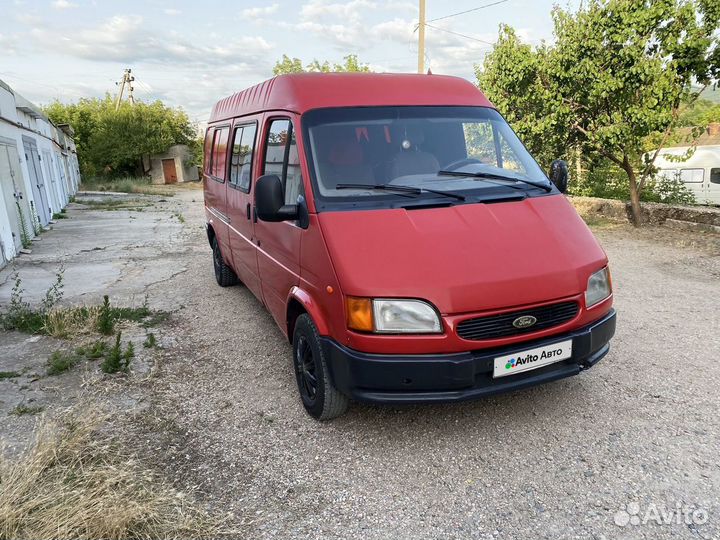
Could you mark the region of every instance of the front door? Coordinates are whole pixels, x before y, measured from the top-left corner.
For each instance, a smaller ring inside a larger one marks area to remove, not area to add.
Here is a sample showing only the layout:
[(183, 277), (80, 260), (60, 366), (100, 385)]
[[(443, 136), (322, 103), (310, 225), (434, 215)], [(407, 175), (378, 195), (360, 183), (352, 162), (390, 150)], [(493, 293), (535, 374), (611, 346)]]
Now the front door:
[(258, 298), (262, 299), (262, 291), (258, 274), (257, 251), (255, 244), (252, 204), (254, 177), (252, 173), (256, 155), (257, 120), (242, 119), (236, 122), (232, 133), (230, 170), (227, 193), (227, 214), (230, 219), (229, 232), (229, 238), (232, 255), (233, 267), (241, 280)]
[[(41, 225), (47, 226), (51, 218), (51, 213), (44, 182), (37, 145), (34, 140), (23, 137), (23, 142), (26, 161), (30, 178), (31, 187), (33, 192), (34, 206), (34, 210)], [(36, 219), (32, 215), (29, 219)]]
[(172, 184), (177, 183), (177, 177), (175, 159), (162, 159), (162, 164), (164, 180), (165, 184)]
[[(291, 288), (299, 284), (300, 266), (300, 250), (302, 230), (293, 222), (268, 222), (258, 221), (255, 225), (255, 234), (258, 253), (258, 268), (262, 283), (262, 295), (266, 305), (279, 325), (284, 328), (286, 322), (286, 302)], [(296, 204), (299, 196), (304, 194), (300, 162), (296, 141), (295, 129), (289, 117), (271, 117), (266, 120), (261, 151), (262, 159), (261, 174), (275, 174), (282, 180), (285, 204)]]

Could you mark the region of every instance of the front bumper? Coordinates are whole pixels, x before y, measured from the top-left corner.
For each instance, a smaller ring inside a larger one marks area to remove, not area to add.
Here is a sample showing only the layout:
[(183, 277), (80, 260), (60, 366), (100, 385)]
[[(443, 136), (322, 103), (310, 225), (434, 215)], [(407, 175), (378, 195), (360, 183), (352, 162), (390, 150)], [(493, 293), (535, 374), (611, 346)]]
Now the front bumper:
[[(381, 355), (365, 353), (346, 348), (330, 338), (320, 337), (333, 382), (337, 389), (357, 401), (383, 403), (451, 402), (468, 400), (520, 389), (575, 375), (584, 369), (590, 368), (605, 356), (609, 350), (609, 342), (615, 333), (616, 312), (612, 309), (606, 316), (585, 327), (545, 339), (518, 344), (508, 347), (462, 353), (439, 355)], [(493, 378), (493, 358), (561, 341), (573, 339), (571, 358), (536, 369), (497, 379)]]

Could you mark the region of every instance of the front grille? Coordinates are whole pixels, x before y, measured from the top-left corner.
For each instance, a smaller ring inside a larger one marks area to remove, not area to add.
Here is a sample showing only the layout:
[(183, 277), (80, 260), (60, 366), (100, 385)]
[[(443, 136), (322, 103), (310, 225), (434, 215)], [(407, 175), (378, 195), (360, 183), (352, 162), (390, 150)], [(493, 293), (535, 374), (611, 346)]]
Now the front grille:
[[(573, 319), (578, 313), (578, 304), (574, 302), (565, 302), (556, 304), (527, 309), (503, 314), (464, 320), (457, 327), (457, 334), (462, 338), (468, 340), (480, 340), (500, 338), (534, 332), (560, 325)], [(526, 328), (517, 328), (512, 324), (517, 318), (523, 316), (531, 316), (536, 318), (536, 324)]]

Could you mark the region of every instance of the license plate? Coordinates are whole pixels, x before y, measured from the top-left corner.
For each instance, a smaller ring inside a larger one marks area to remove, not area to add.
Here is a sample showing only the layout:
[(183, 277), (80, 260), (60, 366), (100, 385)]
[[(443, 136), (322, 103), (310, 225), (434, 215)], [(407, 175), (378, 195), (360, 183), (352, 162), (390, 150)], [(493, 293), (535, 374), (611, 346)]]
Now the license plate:
[(572, 355), (572, 339), (565, 341), (517, 352), (512, 354), (494, 358), (494, 367), (493, 378), (508, 376), (539, 368), (571, 357)]

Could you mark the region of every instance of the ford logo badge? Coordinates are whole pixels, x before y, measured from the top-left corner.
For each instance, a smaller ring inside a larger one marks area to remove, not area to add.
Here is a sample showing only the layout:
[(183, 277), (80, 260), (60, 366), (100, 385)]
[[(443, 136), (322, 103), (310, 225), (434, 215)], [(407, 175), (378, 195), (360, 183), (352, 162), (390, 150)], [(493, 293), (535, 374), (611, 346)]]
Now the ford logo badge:
[(528, 328), (536, 324), (537, 320), (534, 316), (527, 315), (525, 316), (521, 316), (515, 319), (512, 324), (515, 328), (522, 329)]

